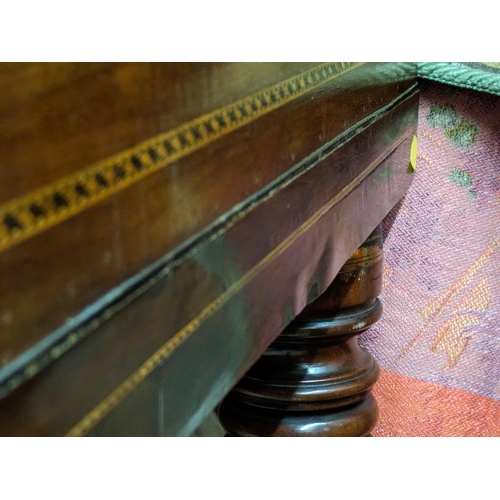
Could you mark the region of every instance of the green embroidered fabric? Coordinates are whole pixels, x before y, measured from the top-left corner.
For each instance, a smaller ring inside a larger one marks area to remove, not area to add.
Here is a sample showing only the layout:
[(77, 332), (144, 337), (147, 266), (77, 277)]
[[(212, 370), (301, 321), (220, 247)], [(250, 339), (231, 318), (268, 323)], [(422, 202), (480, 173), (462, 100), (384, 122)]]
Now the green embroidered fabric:
[(418, 65), (418, 77), (460, 87), (472, 89), (497, 95), (500, 95), (500, 63), (496, 62), (474, 62), (470, 63), (456, 62), (420, 62)]

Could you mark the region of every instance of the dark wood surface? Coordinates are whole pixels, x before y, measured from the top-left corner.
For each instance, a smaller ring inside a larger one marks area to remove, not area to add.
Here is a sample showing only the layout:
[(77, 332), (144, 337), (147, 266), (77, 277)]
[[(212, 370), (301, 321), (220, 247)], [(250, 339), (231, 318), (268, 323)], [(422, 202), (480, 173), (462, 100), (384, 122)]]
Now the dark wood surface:
[(326, 289), (342, 265), (402, 196), (413, 178), (407, 171), (411, 138), (415, 132), (418, 99), (414, 64), (337, 63), (317, 64), (5, 64), (0, 75), (0, 106), (2, 130), (0, 137), (1, 262), (0, 433), (6, 435), (189, 435), (290, 321), (311, 301), (310, 283), (316, 283), (318, 294)]
[[(377, 297), (382, 289), (382, 233), (380, 225), (349, 259), (326, 291), (302, 311), (275, 340), (223, 401), (218, 410), (220, 421), (230, 436), (333, 437), (367, 436), (376, 424), (378, 409), (371, 391), (379, 375), (379, 368), (372, 356), (358, 345), (356, 336), (366, 330), (380, 318), (383, 308)], [(318, 293), (311, 290), (313, 297)]]

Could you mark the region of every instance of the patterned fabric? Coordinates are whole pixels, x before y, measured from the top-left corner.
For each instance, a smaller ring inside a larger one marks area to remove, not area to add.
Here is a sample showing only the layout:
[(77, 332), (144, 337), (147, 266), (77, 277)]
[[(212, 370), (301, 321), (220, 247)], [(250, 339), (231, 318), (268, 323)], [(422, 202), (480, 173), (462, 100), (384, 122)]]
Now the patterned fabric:
[(385, 245), (385, 261), (383, 301), (385, 307), (383, 318), (362, 337), (361, 342), (378, 360), (383, 370), (375, 392), (382, 413), (374, 436), (500, 436), (500, 196), (500, 97), (423, 81), (419, 116), (417, 169), (413, 185), (405, 197), (384, 221)]
[(422, 78), (428, 79), (447, 84), (491, 93), (496, 95), (500, 95), (500, 63), (496, 62), (466, 63), (432, 62), (423, 62), (418, 64), (418, 75)]

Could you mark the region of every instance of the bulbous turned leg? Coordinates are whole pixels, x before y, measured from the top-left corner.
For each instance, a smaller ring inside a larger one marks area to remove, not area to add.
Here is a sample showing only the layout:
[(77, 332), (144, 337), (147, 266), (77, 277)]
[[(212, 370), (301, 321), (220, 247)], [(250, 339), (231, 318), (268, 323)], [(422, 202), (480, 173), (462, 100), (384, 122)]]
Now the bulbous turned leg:
[(371, 390), (379, 375), (378, 364), (368, 352), (359, 347), (356, 336), (380, 319), (382, 307), (377, 297), (381, 291), (382, 279), (382, 234), (379, 226), (345, 264), (329, 288), (303, 311), (270, 346), (256, 363), (222, 402), (219, 408), (219, 419), (230, 436), (367, 436), (377, 421), (378, 409)]

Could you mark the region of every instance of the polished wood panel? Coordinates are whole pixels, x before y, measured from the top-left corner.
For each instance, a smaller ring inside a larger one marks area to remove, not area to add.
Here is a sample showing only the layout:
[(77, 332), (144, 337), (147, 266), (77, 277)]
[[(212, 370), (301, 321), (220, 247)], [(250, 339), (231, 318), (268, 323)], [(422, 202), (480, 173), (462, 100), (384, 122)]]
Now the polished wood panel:
[[(402, 196), (413, 178), (406, 170), (411, 139), (415, 131), (418, 99), (414, 64), (331, 64), (330, 77), (315, 65), (127, 65), (51, 66), (42, 70), (37, 66), (10, 66), (0, 78), (0, 108), (15, 122), (15, 103), (21, 110), (18, 125), (12, 124), (12, 169), (3, 176), (19, 175), (0, 208), (9, 216), (12, 210), (21, 228), (8, 219), (8, 240), (0, 254), (4, 272), (0, 285), (2, 342), (0, 350), (0, 434), (12, 435), (189, 435), (282, 330), (309, 303), (308, 284), (314, 279), (322, 293), (345, 261)], [(199, 145), (195, 134), (172, 142), (178, 150), (170, 156), (163, 141), (156, 159), (149, 149), (157, 134), (173, 134), (208, 114), (226, 111), (225, 130)], [(39, 216), (30, 204), (30, 220), (21, 209), (38, 194), (51, 193), (55, 224), (22, 233)], [(56, 196), (61, 182), (86, 174), (98, 198), (82, 205), (72, 190), (62, 193), (68, 207)], [(250, 118), (244, 115), (263, 92), (266, 104)], [(95, 165), (112, 165), (116, 177), (99, 177)], [(229, 112), (238, 98), (250, 106), (238, 111), (235, 124)], [(134, 181), (122, 186), (119, 165), (124, 165)], [(49, 167), (39, 168), (36, 145), (43, 139), (40, 157)], [(119, 82), (117, 94), (104, 89), (109, 82)], [(76, 119), (90, 109), (91, 122)], [(40, 75), (29, 84), (23, 79), (27, 74)], [(155, 100), (148, 97), (148, 85), (156, 89)], [(139, 408), (144, 408), (143, 421), (136, 423)], [(301, 82), (287, 89), (289, 79)], [(108, 109), (99, 114), (92, 105)], [(34, 122), (29, 124), (28, 111), (33, 112)], [(65, 115), (53, 109), (60, 103)], [(141, 155), (146, 142), (148, 158)]]
[[(69, 63), (3, 63), (0, 75), (0, 114), (2, 118), (0, 132), (0, 163), (17, 167), (2, 170), (0, 174), (0, 203), (54, 181), (184, 123), (314, 67), (320, 63)], [(32, 167), (35, 159), (37, 168)]]
[[(193, 296), (190, 282), (175, 274), (157, 281), (140, 297), (118, 311), (100, 327), (99, 335), (94, 335), (77, 344), (55, 363), (0, 402), (0, 428), (4, 435), (58, 435), (71, 429), (76, 434), (113, 435), (134, 434), (137, 424), (131, 416), (126, 399), (140, 400), (143, 383), (154, 385), (150, 407), (156, 408), (161, 405), (165, 419), (162, 429), (163, 435), (189, 435), (231, 387), (250, 367), (274, 338), (312, 299), (309, 284), (314, 281), (319, 294), (326, 289), (351, 252), (350, 247), (363, 241), (396, 201), (398, 192), (404, 191), (411, 179), (403, 166), (408, 158), (410, 145), (408, 140), (374, 170), (360, 186), (323, 215), (311, 229), (299, 237), (283, 252), (201, 324), (194, 334), (184, 339), (178, 347), (172, 306), (178, 300), (195, 305), (214, 288), (224, 293), (223, 283), (214, 276), (212, 283), (199, 279)], [(141, 360), (155, 350), (166, 357), (151, 360), (157, 363), (153, 371), (149, 365), (141, 365)], [(355, 221), (348, 216), (364, 205), (374, 208)], [(157, 419), (157, 412), (147, 412), (143, 419)], [(184, 284), (184, 289), (168, 285), (175, 282)], [(137, 379), (125, 379), (132, 371)], [(165, 343), (165, 331), (172, 332)]]
[[(258, 204), (263, 188), (268, 192), (278, 187), (270, 185), (299, 167), (300, 163), (326, 145), (348, 139), (339, 136), (367, 117), (384, 115), (384, 108), (412, 86), (411, 72), (404, 72), (397, 65), (392, 73), (383, 65), (370, 64), (358, 67), (335, 78), (323, 85), (310, 83), (311, 91), (243, 126), (231, 128), (231, 132), (116, 192), (103, 187), (94, 179), (94, 188), (107, 195), (95, 204), (83, 205), (68, 219), (56, 219), (57, 224), (4, 250), (1, 255), (9, 267), (0, 284), (0, 294), (3, 298), (5, 348), (0, 359), (0, 364), (5, 365), (53, 332), (68, 326), (67, 322), (99, 300), (104, 301), (100, 308), (106, 307), (107, 294), (162, 258), (172, 262), (181, 254), (211, 238), (218, 220), (237, 215), (239, 204), (252, 199)], [(74, 147), (70, 157), (67, 149), (71, 143), (54, 139), (53, 157), (69, 159), (57, 171), (57, 175), (75, 173), (70, 159), (80, 153), (87, 162), (99, 159), (110, 153), (109, 146), (98, 156), (87, 158), (86, 154), (96, 155), (111, 138), (125, 136), (127, 146), (133, 148), (136, 144), (123, 129), (122, 114), (111, 111), (122, 106), (119, 92), (114, 101), (101, 103), (115, 119), (115, 128), (94, 123), (88, 142)], [(31, 152), (31, 163), (24, 164), (14, 156), (10, 160), (9, 176), (15, 172), (30, 198), (33, 178), (40, 184), (57, 178), (46, 174), (39, 164), (37, 148), (26, 145), (26, 150)], [(189, 95), (196, 90), (189, 90), (198, 73), (173, 67), (174, 78), (171, 83), (167, 73), (161, 73), (164, 79), (155, 84), (182, 89)], [(83, 83), (73, 91), (69, 81), (68, 98), (62, 88), (56, 95), (85, 107), (93, 94), (86, 94)], [(377, 137), (377, 142), (388, 148), (404, 127), (401, 117), (393, 128), (393, 137)], [(271, 81), (275, 83), (291, 73), (278, 66)], [(45, 110), (44, 100), (30, 100), (29, 108)], [(126, 88), (132, 87), (141, 74), (142, 65), (132, 67), (136, 73)], [(199, 112), (206, 111), (204, 92), (200, 91)], [(58, 131), (64, 126), (58, 121), (45, 125)], [(144, 128), (140, 125), (137, 140), (144, 140)], [(60, 212), (64, 215), (69, 210), (61, 201)], [(107, 72), (120, 74), (120, 67), (113, 67)], [(114, 293), (126, 294), (132, 285)], [(46, 106), (57, 107), (59, 101), (50, 101)], [(235, 94), (228, 91), (226, 105)], [(30, 217), (32, 205), (30, 201), (26, 217)], [(157, 114), (169, 113), (159, 106)], [(340, 173), (338, 182), (342, 183), (346, 175)], [(246, 69), (238, 82), (245, 82)], [(235, 84), (228, 80), (224, 85), (230, 88)], [(385, 124), (386, 133), (390, 134), (390, 124)], [(115, 147), (124, 147), (125, 142), (119, 141)], [(215, 65), (214, 83), (219, 77)], [(262, 88), (270, 81), (268, 76), (262, 83)], [(257, 89), (254, 85), (247, 88), (250, 93)], [(16, 185), (9, 178), (4, 185)], [(24, 168), (31, 168), (30, 174), (24, 174)], [(12, 189), (11, 196), (17, 195), (19, 191)], [(121, 150), (115, 150), (121, 159)], [(128, 168), (135, 169), (131, 161)], [(144, 104), (140, 99), (137, 108)]]

